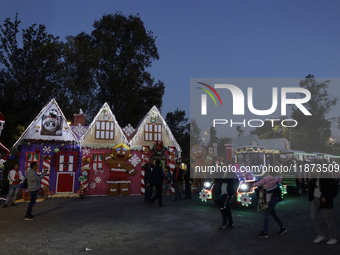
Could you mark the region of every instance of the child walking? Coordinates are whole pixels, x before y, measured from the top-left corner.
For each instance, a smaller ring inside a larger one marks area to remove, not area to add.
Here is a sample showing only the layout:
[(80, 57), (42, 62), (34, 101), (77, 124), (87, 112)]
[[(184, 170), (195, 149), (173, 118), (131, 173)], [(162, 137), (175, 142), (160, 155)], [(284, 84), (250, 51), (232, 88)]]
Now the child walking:
[[(265, 177), (260, 180), (260, 181), (256, 183), (256, 186), (263, 186), (263, 189), (260, 191), (259, 196), (259, 207), (265, 210), (268, 209), (268, 206), (274, 191), (278, 186), (278, 182), (280, 182), (280, 181), (277, 177), (277, 175), (274, 171), (273, 173), (267, 172)], [(266, 194), (266, 203), (264, 206), (264, 194)]]

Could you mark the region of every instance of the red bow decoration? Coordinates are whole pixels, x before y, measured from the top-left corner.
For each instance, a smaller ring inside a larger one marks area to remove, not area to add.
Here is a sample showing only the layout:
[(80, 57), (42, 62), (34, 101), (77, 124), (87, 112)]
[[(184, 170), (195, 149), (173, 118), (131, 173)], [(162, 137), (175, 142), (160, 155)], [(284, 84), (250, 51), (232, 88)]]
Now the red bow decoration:
[(158, 151), (162, 151), (163, 142), (161, 141), (156, 141), (156, 146), (157, 144), (156, 150)]

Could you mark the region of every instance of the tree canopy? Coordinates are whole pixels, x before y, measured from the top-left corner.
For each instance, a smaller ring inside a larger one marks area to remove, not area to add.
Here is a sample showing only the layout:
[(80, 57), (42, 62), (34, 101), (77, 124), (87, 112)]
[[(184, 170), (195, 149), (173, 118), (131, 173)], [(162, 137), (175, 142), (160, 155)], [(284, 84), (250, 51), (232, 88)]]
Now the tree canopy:
[(308, 111), (312, 114), (311, 116), (305, 115), (294, 106), (292, 110), (292, 118), (296, 120), (298, 124), (292, 131), (292, 147), (309, 152), (316, 152), (320, 151), (322, 152), (326, 150), (326, 142), (331, 136), (331, 121), (325, 117), (326, 115), (337, 102), (339, 97), (331, 97), (328, 93), (328, 88), (330, 83), (329, 79), (323, 82), (317, 82), (314, 76), (308, 76), (300, 82), (300, 86), (309, 90), (312, 96), (310, 100), (306, 103), (304, 105)]
[(177, 109), (173, 112), (168, 112), (165, 120), (172, 133), (177, 141), (180, 145), (182, 149), (182, 157), (184, 160), (188, 160), (189, 158), (190, 142), (190, 126), (188, 122), (189, 118), (185, 117), (185, 111)]
[(121, 13), (103, 15), (100, 20), (94, 21), (92, 34), (80, 33), (75, 36), (69, 35), (64, 43), (57, 37), (47, 33), (45, 26), (35, 24), (19, 33), (20, 22), (17, 14), (13, 22), (8, 17), (0, 28), (0, 111), (5, 115), (7, 128), (3, 131), (2, 140), (8, 147), (14, 143), (23, 127), (27, 127), (49, 100), (55, 97), (68, 120), (73, 120), (73, 113), (78, 113), (80, 107), (88, 117), (88, 121), (92, 119), (101, 106), (106, 102), (110, 105), (120, 125), (124, 126), (130, 122), (132, 126), (136, 126), (143, 116), (155, 105), (160, 109), (162, 105), (162, 98), (164, 94), (164, 84), (160, 81), (155, 81), (147, 70), (159, 57), (153, 33), (145, 29), (143, 21), (138, 15), (125, 16)]
[(0, 28), (0, 111), (4, 114), (6, 121), (6, 125), (13, 128), (5, 128), (2, 135), (2, 139), (7, 146), (13, 144), (13, 137), (18, 136), (18, 130), (21, 130), (20, 125), (27, 126), (40, 111), (45, 104), (59, 93), (59, 85), (62, 83), (61, 74), (63, 70), (62, 55), (63, 48), (59, 38), (47, 33), (45, 26), (34, 24), (28, 28), (22, 30), (22, 42), (18, 43), (19, 27), (20, 22), (16, 16), (13, 22), (8, 17)]
[(98, 90), (97, 99), (103, 102), (108, 102), (120, 124), (124, 126), (130, 122), (134, 127), (150, 108), (154, 105), (161, 109), (164, 90), (164, 85), (162, 81), (155, 82), (150, 73), (145, 69), (152, 65), (152, 61), (160, 59), (158, 53), (155, 43), (155, 38), (152, 32), (146, 30), (140, 17), (131, 15), (127, 17), (120, 13), (104, 15), (100, 20), (94, 22), (94, 29), (91, 34), (90, 41), (91, 47), (100, 50), (99, 68), (95, 72), (95, 80)]
[[(297, 121), (297, 127), (282, 127), (281, 125), (277, 124), (272, 127), (272, 123), (268, 121), (261, 127), (259, 127), (251, 131), (251, 134), (257, 134), (260, 139), (279, 138), (284, 137), (291, 141), (291, 145), (292, 149), (305, 151), (308, 152), (327, 152), (327, 147), (331, 147), (329, 141), (331, 137), (331, 119), (326, 118), (326, 115), (338, 101), (338, 97), (332, 97), (328, 92), (328, 88), (330, 83), (329, 79), (323, 82), (317, 82), (313, 75), (308, 75), (305, 79), (300, 81), (299, 86), (306, 89), (311, 93), (311, 99), (303, 106), (313, 115), (305, 115), (294, 105), (292, 109), (291, 118)], [(305, 94), (300, 94), (301, 98), (305, 97)], [(282, 117), (277, 119), (283, 120), (285, 118)], [(293, 121), (289, 124), (285, 123), (289, 125), (293, 125)], [(274, 123), (280, 123), (278, 121)]]

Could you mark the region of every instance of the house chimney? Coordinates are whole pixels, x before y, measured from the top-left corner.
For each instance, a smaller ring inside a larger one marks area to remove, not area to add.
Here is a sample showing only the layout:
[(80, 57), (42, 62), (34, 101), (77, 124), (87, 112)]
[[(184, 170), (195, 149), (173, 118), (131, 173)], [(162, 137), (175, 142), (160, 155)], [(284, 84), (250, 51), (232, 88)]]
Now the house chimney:
[(79, 114), (74, 114), (74, 121), (73, 125), (76, 126), (78, 126), (78, 124), (82, 124), (80, 125), (85, 126), (85, 120), (86, 116), (83, 112), (81, 108)]

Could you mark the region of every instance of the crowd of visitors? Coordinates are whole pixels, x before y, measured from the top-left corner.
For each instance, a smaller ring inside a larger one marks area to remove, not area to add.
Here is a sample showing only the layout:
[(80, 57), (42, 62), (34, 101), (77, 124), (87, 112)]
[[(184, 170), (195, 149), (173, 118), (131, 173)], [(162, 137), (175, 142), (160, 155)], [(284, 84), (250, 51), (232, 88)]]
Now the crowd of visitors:
[[(159, 207), (163, 207), (163, 198), (167, 198), (167, 194), (175, 202), (183, 198), (181, 189), (182, 183), (185, 191), (185, 199), (191, 199), (191, 185), (192, 181), (189, 170), (182, 170), (179, 163), (176, 163), (175, 167), (172, 172), (169, 166), (161, 167), (161, 160), (156, 160), (154, 165), (153, 160), (143, 165), (145, 190), (144, 203), (151, 208), (157, 199)], [(335, 227), (332, 218), (333, 199), (335, 198), (338, 192), (338, 183), (327, 173), (319, 173), (314, 175), (309, 183), (309, 199), (312, 203), (311, 210), (311, 219), (317, 235), (313, 242), (319, 243), (326, 239), (318, 220), (319, 212), (323, 213), (330, 237), (327, 243), (331, 245), (337, 243)], [(265, 238), (269, 237), (268, 229), (270, 216), (276, 221), (280, 228), (278, 234), (282, 235), (287, 232), (287, 228), (278, 215), (275, 208), (277, 204), (281, 199), (281, 192), (279, 184), (282, 180), (281, 175), (270, 173), (258, 181), (249, 183), (251, 187), (258, 187), (259, 191), (259, 204), (262, 204), (263, 214), (263, 227), (258, 237)], [(235, 194), (235, 182), (239, 180), (234, 172), (228, 172), (223, 175), (215, 179), (215, 186), (218, 190), (219, 209), (222, 217), (222, 224), (219, 229), (234, 228), (234, 224), (231, 210), (229, 205), (232, 198)], [(42, 174), (37, 174), (38, 166), (36, 162), (32, 162), (26, 173), (27, 188), (30, 194), (30, 200), (24, 220), (34, 220), (35, 216), (31, 214), (41, 186), (41, 181), (47, 173), (45, 170)], [(16, 163), (8, 175), (10, 187), (3, 208), (10, 206), (16, 206), (16, 198), (20, 185), (25, 179), (20, 170), (20, 164)], [(162, 195), (164, 188), (165, 196)], [(155, 194), (152, 193), (155, 189)]]

